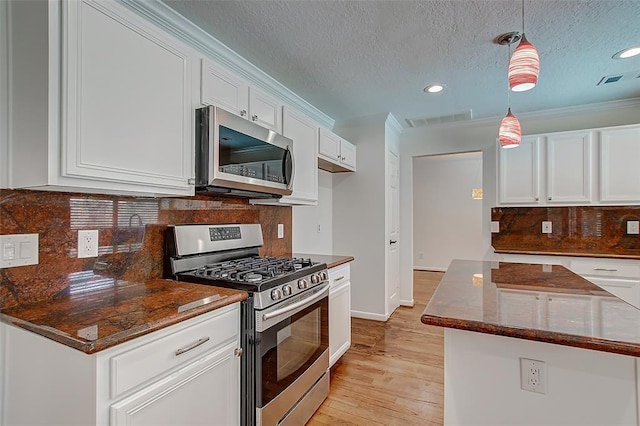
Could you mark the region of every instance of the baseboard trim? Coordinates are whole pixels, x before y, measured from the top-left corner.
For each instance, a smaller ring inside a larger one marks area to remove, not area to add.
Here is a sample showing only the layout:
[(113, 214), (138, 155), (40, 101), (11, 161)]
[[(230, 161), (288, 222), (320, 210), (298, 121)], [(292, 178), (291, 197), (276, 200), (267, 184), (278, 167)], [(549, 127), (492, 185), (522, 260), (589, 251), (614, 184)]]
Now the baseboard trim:
[(415, 303), (414, 304), (414, 299), (410, 299), (412, 300), (400, 300), (400, 305), (403, 306), (409, 307), (413, 307)]
[(416, 270), (423, 271), (442, 272), (446, 272), (447, 270), (447, 268), (430, 267), (414, 266), (413, 269)]
[(358, 311), (351, 310), (351, 317), (359, 318), (364, 319), (384, 322), (388, 320), (389, 316), (387, 315), (368, 312)]

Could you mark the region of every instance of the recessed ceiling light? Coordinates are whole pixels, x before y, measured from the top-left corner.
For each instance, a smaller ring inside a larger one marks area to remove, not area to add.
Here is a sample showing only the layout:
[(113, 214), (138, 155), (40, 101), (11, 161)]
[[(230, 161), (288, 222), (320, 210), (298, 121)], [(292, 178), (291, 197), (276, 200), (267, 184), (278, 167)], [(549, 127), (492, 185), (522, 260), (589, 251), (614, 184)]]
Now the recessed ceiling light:
[(438, 93), (444, 90), (444, 86), (440, 84), (433, 84), (424, 88), (424, 92), (431, 93)]
[(634, 46), (625, 49), (619, 52), (618, 52), (611, 57), (614, 59), (624, 59), (640, 55), (640, 46)]

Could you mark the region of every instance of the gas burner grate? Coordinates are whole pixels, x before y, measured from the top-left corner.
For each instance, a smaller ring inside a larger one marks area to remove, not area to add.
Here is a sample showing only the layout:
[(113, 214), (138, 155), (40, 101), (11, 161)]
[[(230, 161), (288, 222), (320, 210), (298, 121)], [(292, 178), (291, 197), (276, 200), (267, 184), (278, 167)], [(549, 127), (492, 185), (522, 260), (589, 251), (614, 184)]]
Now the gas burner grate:
[(250, 257), (233, 260), (229, 260), (217, 263), (207, 264), (195, 270), (194, 274), (197, 276), (215, 279), (253, 283), (285, 275), (313, 265), (313, 262), (309, 259), (277, 257)]

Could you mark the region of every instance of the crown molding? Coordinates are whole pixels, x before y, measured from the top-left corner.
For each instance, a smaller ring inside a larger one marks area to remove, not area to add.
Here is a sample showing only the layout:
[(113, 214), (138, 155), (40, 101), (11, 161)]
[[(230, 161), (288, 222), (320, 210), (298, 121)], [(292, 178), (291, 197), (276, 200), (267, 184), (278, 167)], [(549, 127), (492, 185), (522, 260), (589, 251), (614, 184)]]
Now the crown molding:
[(277, 98), (284, 104), (294, 107), (323, 127), (332, 128), (336, 121), (297, 95), (289, 89), (248, 61), (224, 44), (159, 0), (118, 0), (118, 1), (177, 38), (208, 58), (216, 62), (249, 82), (249, 84)]
[[(624, 109), (636, 107), (640, 109), (640, 97), (632, 98), (568, 107), (558, 108), (531, 112), (519, 113), (517, 115), (521, 122), (525, 119), (530, 120), (539, 120), (563, 116), (569, 116), (595, 112), (610, 111), (618, 109)], [(503, 116), (491, 117), (454, 122), (437, 124), (427, 126), (423, 126), (405, 129), (437, 128), (441, 129), (454, 128), (465, 128), (483, 126), (498, 125)]]

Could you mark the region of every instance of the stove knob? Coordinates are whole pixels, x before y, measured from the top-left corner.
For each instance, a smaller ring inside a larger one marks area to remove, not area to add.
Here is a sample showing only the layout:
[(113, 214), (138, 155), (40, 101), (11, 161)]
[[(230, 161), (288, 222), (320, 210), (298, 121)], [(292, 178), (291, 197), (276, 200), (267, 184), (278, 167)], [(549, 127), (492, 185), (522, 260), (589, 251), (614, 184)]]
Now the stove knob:
[(306, 289), (308, 287), (308, 283), (306, 279), (302, 279), (298, 281), (298, 288), (301, 289)]
[(310, 279), (312, 284), (316, 284), (319, 283), (320, 279), (319, 279), (318, 275), (311, 275)]
[(282, 288), (282, 290), (283, 296), (287, 296), (291, 295), (292, 291), (292, 290), (291, 286), (287, 285), (284, 285)]
[(322, 281), (326, 281), (328, 278), (328, 276), (327, 272), (323, 271), (322, 270), (319, 274)]
[(275, 301), (278, 300), (280, 300), (282, 297), (282, 291), (279, 289), (273, 289), (271, 293), (271, 299)]

